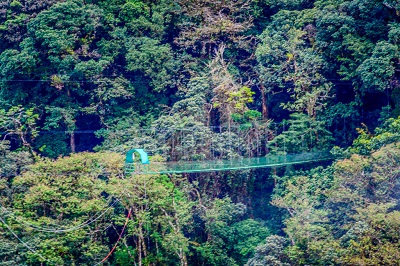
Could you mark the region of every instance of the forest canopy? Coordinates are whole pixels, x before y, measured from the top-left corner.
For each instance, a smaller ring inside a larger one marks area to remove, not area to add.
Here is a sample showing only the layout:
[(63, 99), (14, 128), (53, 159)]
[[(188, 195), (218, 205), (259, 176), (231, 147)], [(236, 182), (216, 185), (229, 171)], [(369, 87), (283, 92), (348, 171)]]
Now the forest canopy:
[[(400, 260), (399, 244), (400, 124), (400, 4), (394, 0), (219, 0), (2, 0), (0, 4), (0, 265), (117, 265), (396, 265)], [(221, 128), (242, 128), (249, 143), (265, 131), (269, 148), (247, 152), (252, 156), (267, 156), (284, 148), (285, 154), (307, 151), (331, 151), (334, 160), (274, 168), (175, 175), (128, 175), (124, 173), (123, 156), (129, 149), (161, 146), (159, 139), (135, 137), (141, 130), (157, 130), (161, 139), (171, 138), (163, 128), (191, 128), (193, 138), (184, 145), (194, 153), (157, 159), (162, 160), (199, 160), (206, 157), (206, 139), (213, 145), (218, 145), (221, 158), (234, 152), (228, 145), (228, 133), (216, 132)], [(265, 122), (286, 125), (286, 130), (269, 130), (257, 126)]]

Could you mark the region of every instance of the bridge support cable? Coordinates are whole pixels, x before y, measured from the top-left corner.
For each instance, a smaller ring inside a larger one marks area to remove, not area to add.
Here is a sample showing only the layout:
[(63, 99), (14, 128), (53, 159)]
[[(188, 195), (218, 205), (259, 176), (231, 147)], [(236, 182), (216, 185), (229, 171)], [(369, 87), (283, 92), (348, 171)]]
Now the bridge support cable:
[(0, 221), (8, 230), (17, 240), (31, 252), (39, 257), (44, 261), (49, 263), (53, 265), (55, 265), (54, 263), (44, 257), (34, 249), (31, 247), (16, 234), (9, 226), (2, 217), (0, 217)]
[(112, 254), (116, 248), (118, 244), (121, 239), (127, 225), (131, 215), (132, 209), (133, 208), (130, 208), (123, 227), (120, 233), (116, 242), (113, 247), (107, 255), (98, 263), (93, 266), (95, 266), (99, 265), (105, 262)]

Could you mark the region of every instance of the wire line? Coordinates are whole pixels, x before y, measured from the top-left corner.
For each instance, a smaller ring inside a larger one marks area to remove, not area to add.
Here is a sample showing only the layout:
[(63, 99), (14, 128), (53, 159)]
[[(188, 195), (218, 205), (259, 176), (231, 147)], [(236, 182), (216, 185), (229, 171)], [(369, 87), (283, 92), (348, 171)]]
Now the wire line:
[(89, 225), (90, 224), (98, 220), (108, 212), (111, 208), (115, 206), (115, 204), (120, 201), (118, 200), (119, 199), (115, 200), (113, 204), (110, 206), (98, 216), (97, 217), (93, 219), (99, 212), (98, 212), (90, 219), (79, 225), (70, 228), (64, 229), (53, 229), (49, 228), (49, 229), (43, 227), (39, 227), (33, 224), (19, 219), (19, 217), (12, 212), (6, 209), (5, 207), (1, 206), (1, 208), (5, 210), (5, 211), (13, 216), (16, 221), (29, 227), (34, 230), (42, 232), (57, 233), (62, 233), (74, 231)]
[(93, 266), (96, 266), (104, 262), (109, 258), (116, 248), (119, 242), (126, 227), (130, 217), (131, 216), (132, 208), (130, 208), (124, 225), (120, 233), (117, 241), (113, 247), (104, 259), (98, 263)]
[(25, 246), (28, 250), (37, 255), (43, 260), (53, 264), (53, 263), (45, 258), (35, 250), (32, 248), (20, 238), (18, 236), (8, 225), (3, 219), (4, 218), (0, 217), (0, 220), (4, 225), (11, 233), (14, 237), (18, 239), (19, 242)]

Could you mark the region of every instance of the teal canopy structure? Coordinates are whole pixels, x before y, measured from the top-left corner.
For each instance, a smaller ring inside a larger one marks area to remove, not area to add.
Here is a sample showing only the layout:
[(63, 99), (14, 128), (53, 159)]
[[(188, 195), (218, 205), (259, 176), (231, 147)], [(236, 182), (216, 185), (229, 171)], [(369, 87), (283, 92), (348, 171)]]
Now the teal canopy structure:
[(136, 151), (140, 156), (140, 160), (142, 164), (149, 164), (149, 160), (148, 155), (143, 149), (132, 149), (127, 152), (126, 157), (125, 164), (133, 164), (135, 159), (134, 155)]

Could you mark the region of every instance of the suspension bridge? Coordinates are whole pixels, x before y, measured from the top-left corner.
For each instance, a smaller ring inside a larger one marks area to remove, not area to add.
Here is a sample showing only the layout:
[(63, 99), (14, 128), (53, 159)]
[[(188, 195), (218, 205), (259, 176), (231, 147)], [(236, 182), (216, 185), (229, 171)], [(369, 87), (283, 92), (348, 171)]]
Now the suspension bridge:
[[(182, 127), (163, 126), (156, 126), (149, 129), (138, 129), (128, 133), (133, 135), (130, 145), (141, 148), (133, 148), (126, 153), (125, 164), (125, 174), (168, 174), (191, 173), (252, 169), (320, 162), (334, 159), (331, 153), (325, 150), (328, 146), (329, 131), (317, 124), (299, 122), (279, 123), (252, 121), (251, 123), (213, 127), (206, 126), (200, 123)], [(30, 222), (8, 210), (0, 204), (0, 214), (6, 214), (25, 227), (44, 233), (62, 233), (71, 232), (90, 225), (100, 219), (120, 201), (116, 199), (110, 206), (111, 200), (103, 209), (87, 220), (79, 224), (68, 227), (42, 227)], [(28, 243), (18, 236), (5, 218), (0, 215), (0, 223), (31, 252), (39, 257), (50, 265), (57, 265), (43, 256)], [(126, 228), (132, 212), (130, 207), (123, 227), (119, 233), (117, 241), (107, 255), (95, 265), (99, 265), (107, 260), (115, 250)]]
[(130, 150), (126, 153), (125, 174), (169, 174), (192, 173), (250, 169), (286, 166), (332, 160), (333, 156), (329, 151), (325, 150), (327, 146), (326, 137), (330, 132), (320, 126), (302, 123), (278, 123), (254, 121), (248, 124), (211, 127), (197, 124), (180, 128), (155, 127), (151, 129), (136, 131), (134, 141), (136, 148)]

